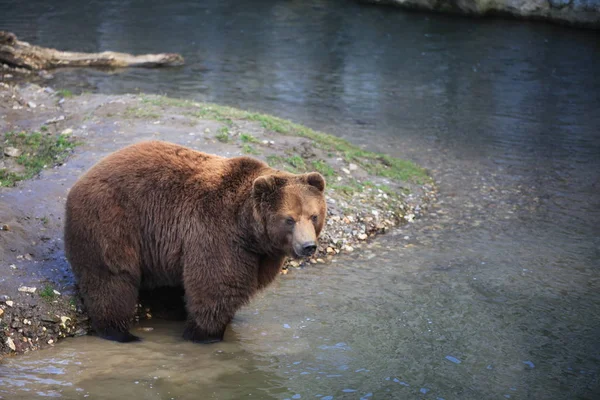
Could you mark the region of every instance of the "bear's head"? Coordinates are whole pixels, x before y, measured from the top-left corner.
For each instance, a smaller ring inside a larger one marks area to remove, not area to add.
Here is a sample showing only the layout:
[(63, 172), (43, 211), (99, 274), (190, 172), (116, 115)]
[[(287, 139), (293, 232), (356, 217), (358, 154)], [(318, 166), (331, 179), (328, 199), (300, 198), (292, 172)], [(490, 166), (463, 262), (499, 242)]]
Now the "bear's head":
[(252, 194), (256, 212), (268, 241), (272, 250), (294, 257), (303, 257), (312, 255), (316, 250), (318, 237), (324, 225), (326, 214), (326, 205), (324, 193), (325, 181), (322, 175), (316, 172), (296, 175), (283, 172), (278, 172), (257, 177), (253, 183)]

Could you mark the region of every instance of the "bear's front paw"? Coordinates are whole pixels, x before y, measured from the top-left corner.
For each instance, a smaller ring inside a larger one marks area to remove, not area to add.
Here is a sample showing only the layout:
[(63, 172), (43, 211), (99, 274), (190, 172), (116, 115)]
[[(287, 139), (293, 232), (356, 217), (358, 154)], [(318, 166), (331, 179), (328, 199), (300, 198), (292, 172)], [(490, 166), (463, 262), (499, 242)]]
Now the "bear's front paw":
[(136, 342), (141, 340), (139, 337), (132, 334), (127, 331), (123, 332), (115, 329), (109, 328), (100, 332), (99, 335), (105, 339), (122, 343)]
[(225, 328), (223, 328), (219, 333), (211, 332), (209, 333), (207, 330), (200, 328), (194, 323), (187, 322), (183, 335), (184, 339), (191, 341), (195, 343), (201, 343), (205, 344), (214, 343), (222, 341), (224, 336)]

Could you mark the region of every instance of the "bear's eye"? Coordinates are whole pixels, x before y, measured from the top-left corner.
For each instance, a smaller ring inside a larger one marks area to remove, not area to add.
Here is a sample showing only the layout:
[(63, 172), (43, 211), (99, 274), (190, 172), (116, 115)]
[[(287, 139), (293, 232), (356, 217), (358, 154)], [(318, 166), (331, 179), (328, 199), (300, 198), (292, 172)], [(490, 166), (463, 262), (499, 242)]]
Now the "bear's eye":
[(287, 225), (294, 225), (296, 221), (291, 217), (287, 217), (285, 221)]
[(312, 215), (311, 218), (312, 222), (315, 223), (318, 221), (318, 216), (316, 215)]

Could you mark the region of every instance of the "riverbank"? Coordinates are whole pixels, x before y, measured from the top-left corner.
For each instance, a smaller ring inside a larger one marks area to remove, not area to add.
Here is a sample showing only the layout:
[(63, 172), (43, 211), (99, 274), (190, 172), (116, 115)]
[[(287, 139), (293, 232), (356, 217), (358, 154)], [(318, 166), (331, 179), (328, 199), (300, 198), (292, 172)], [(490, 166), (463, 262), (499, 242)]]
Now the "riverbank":
[[(298, 173), (313, 170), (321, 172), (327, 179), (328, 220), (316, 255), (308, 260), (289, 260), (281, 274), (286, 274), (317, 263), (329, 263), (336, 254), (358, 251), (374, 237), (398, 225), (408, 223), (420, 217), (435, 196), (435, 187), (425, 170), (412, 163), (363, 150), (345, 141), (275, 117), (221, 106), (148, 95), (131, 95), (113, 96), (94, 94), (75, 96), (68, 92), (35, 85), (13, 86), (0, 84), (0, 131), (3, 136), (2, 145), (0, 201), (0, 337), (0, 355), (21, 353), (53, 345), (62, 338), (88, 333), (87, 319), (76, 296), (72, 277), (62, 249), (62, 219), (65, 196), (77, 177), (103, 156), (133, 142), (151, 139), (167, 140), (208, 152), (230, 157), (245, 154), (265, 160), (274, 167)], [(152, 311), (141, 304), (138, 318), (152, 318)]]
[(395, 6), (407, 9), (459, 14), (478, 17), (487, 16), (506, 16), (515, 18), (547, 21), (581, 28), (600, 29), (600, 1), (596, 0), (587, 1), (545, 0), (506, 0), (492, 1), (486, 0), (452, 1), (412, 0), (360, 0), (360, 2), (370, 4)]

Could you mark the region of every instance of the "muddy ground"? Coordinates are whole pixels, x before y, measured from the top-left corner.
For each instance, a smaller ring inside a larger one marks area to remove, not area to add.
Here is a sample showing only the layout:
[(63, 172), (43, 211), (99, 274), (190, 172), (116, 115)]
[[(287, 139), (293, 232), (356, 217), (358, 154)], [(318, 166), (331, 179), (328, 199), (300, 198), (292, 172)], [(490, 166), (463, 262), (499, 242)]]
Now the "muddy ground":
[[(0, 83), (0, 134), (11, 132), (42, 132), (46, 135), (65, 135), (78, 143), (63, 165), (49, 165), (35, 178), (18, 182), (15, 187), (0, 187), (0, 357), (54, 345), (62, 337), (86, 334), (89, 329), (86, 316), (78, 299), (72, 275), (63, 254), (62, 227), (64, 202), (69, 189), (78, 177), (102, 157), (131, 143), (151, 139), (166, 140), (224, 156), (250, 155), (267, 161), (273, 166), (295, 172), (319, 169), (327, 178), (328, 222), (320, 240), (318, 253), (311, 260), (289, 260), (281, 275), (307, 267), (312, 263), (328, 263), (337, 253), (359, 251), (366, 241), (396, 225), (407, 223), (420, 216), (435, 195), (435, 186), (416, 166), (410, 166), (403, 180), (402, 164), (364, 152), (345, 142), (275, 118), (228, 108), (155, 96), (139, 95), (112, 96), (95, 94), (77, 96), (32, 84), (17, 86)], [(0, 159), (0, 168), (20, 168), (4, 153)], [(138, 315), (142, 318), (150, 318), (153, 312), (141, 304)]]

